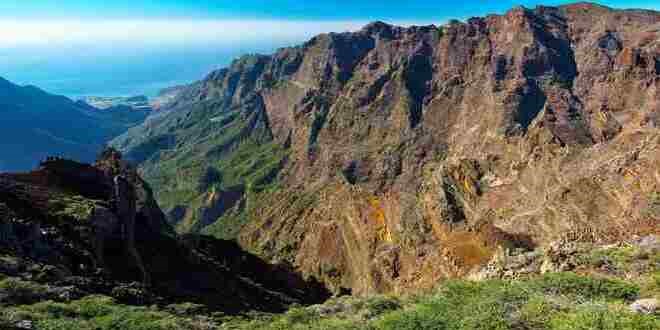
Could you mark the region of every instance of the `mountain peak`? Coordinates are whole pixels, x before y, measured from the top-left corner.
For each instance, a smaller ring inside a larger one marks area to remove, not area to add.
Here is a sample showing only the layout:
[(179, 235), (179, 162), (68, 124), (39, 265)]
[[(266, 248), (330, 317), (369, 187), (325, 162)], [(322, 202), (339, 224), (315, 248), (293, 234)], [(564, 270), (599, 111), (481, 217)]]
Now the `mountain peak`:
[(607, 11), (613, 10), (612, 8), (593, 2), (584, 1), (580, 2), (572, 3), (560, 6), (560, 8), (572, 9), (591, 10), (609, 10)]
[(372, 35), (391, 35), (394, 29), (400, 28), (382, 21), (374, 21), (364, 26), (361, 31), (367, 34)]
[[(658, 31), (647, 28), (660, 22), (660, 16), (622, 10), (604, 11), (602, 6), (581, 3), (567, 7), (513, 8), (507, 14), (468, 19), (466, 23), (449, 24), (441, 34), (428, 27), (402, 28), (376, 20), (355, 33), (323, 34), (299, 48), (289, 48), (254, 63), (237, 62), (215, 80), (194, 88), (184, 105), (120, 138), (116, 143), (130, 159), (141, 161), (145, 175), (163, 195), (162, 204), (180, 232), (199, 230), (235, 240), (273, 260), (286, 260), (304, 274), (324, 281), (338, 294), (348, 288), (354, 293), (390, 292), (437, 282), (444, 273), (461, 275), (488, 262), (498, 247), (542, 248), (571, 231), (606, 232), (602, 237), (629, 235), (616, 230), (645, 219), (638, 209), (651, 198), (645, 187), (655, 186), (653, 161), (660, 161), (659, 149), (657, 142), (658, 110)], [(630, 187), (623, 167), (636, 172), (643, 183)], [(626, 156), (624, 150), (637, 150)]]

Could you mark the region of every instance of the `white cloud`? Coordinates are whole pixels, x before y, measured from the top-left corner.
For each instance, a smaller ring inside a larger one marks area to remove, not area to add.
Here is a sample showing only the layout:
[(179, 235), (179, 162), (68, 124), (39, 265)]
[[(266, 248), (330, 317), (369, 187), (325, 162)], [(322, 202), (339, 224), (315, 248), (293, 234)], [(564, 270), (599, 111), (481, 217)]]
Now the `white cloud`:
[(170, 43), (216, 41), (232, 42), (266, 37), (281, 38), (298, 37), (311, 29), (318, 31), (322, 30), (349, 29), (355, 28), (354, 24), (348, 23), (327, 22), (321, 25), (302, 22), (248, 21), (227, 20), (223, 21), (203, 21), (181, 20), (172, 21), (160, 20), (115, 20), (97, 21), (55, 20), (9, 21), (0, 21), (0, 46), (46, 45), (109, 42)]
[(304, 39), (320, 33), (352, 31), (359, 29), (367, 23), (359, 21), (289, 21), (267, 20), (104, 20), (96, 21), (74, 20), (10, 20), (2, 19), (0, 23), (0, 47), (72, 45), (94, 43), (120, 43), (125, 42), (146, 44), (153, 43), (177, 43), (214, 42), (229, 43), (267, 39), (282, 40)]

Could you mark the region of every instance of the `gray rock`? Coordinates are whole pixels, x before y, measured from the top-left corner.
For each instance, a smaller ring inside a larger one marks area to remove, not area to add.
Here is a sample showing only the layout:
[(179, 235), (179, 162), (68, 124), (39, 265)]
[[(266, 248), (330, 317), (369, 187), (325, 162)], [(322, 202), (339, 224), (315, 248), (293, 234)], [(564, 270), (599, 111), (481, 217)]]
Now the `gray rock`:
[(641, 238), (634, 242), (634, 243), (641, 251), (649, 253), (656, 253), (660, 252), (660, 236), (656, 235), (650, 235)]
[(17, 276), (21, 271), (21, 265), (20, 261), (16, 258), (11, 257), (7, 256), (2, 256), (0, 259), (0, 273), (10, 276)]
[(653, 298), (649, 299), (641, 299), (636, 301), (629, 306), (631, 311), (642, 314), (653, 314), (657, 313), (660, 307), (660, 300)]
[(24, 329), (28, 330), (35, 329), (35, 328), (32, 321), (28, 320), (24, 320), (16, 323), (16, 328), (20, 329)]

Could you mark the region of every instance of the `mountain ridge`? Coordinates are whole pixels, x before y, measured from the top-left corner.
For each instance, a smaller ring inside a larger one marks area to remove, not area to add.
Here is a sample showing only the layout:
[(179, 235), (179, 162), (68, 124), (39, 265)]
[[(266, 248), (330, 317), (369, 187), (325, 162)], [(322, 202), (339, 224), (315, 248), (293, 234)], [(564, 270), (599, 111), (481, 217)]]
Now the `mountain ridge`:
[(85, 161), (92, 161), (106, 143), (132, 126), (139, 124), (146, 117), (146, 113), (136, 112), (127, 112), (120, 108), (102, 113), (87, 104), (75, 102), (63, 96), (50, 94), (32, 85), (20, 86), (0, 77), (0, 106), (3, 116), (0, 126), (2, 137), (0, 144), (5, 153), (3, 164), (0, 169), (3, 172), (28, 170), (34, 167), (48, 156), (58, 155)]
[(244, 247), (270, 261), (288, 263), (308, 277), (318, 278), (336, 293), (348, 290), (359, 295), (430, 287), (442, 279), (467, 276), (483, 268), (499, 249), (539, 249), (565, 236), (575, 240), (610, 241), (657, 231), (653, 195), (660, 187), (658, 170), (660, 45), (658, 31), (660, 12), (641, 10), (618, 10), (586, 3), (555, 7), (515, 8), (502, 15), (491, 15), (434, 26), (402, 28), (376, 22), (356, 32), (321, 34), (300, 46), (281, 49), (273, 55), (245, 55), (224, 69), (214, 71), (182, 92), (169, 107), (112, 143), (140, 165), (142, 174), (155, 188), (158, 200), (179, 232), (203, 232), (238, 241)]

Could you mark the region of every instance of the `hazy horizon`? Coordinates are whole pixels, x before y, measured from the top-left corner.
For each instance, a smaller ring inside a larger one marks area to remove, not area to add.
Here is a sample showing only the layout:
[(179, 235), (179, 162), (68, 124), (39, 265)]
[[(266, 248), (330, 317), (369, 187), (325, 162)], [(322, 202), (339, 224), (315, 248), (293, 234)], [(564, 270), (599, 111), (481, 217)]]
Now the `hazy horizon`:
[[(448, 1), (435, 1), (411, 0), (404, 4), (384, 1), (363, 0), (351, 1), (340, 0), (319, 2), (309, 5), (290, 0), (275, 0), (265, 3), (259, 0), (227, 1), (190, 0), (186, 1), (162, 0), (157, 2), (142, 0), (118, 0), (111, 2), (88, 0), (62, 0), (58, 2), (6, 0), (0, 3), (0, 76), (22, 85), (34, 85), (49, 92), (75, 98), (86, 96), (124, 96), (141, 94), (152, 95), (162, 88), (202, 79), (209, 71), (228, 65), (234, 58), (246, 53), (271, 53), (280, 47), (297, 45), (320, 33), (354, 31), (371, 21), (379, 20), (398, 25), (412, 25), (443, 24), (449, 19), (462, 19), (494, 13), (501, 13), (518, 4), (527, 6), (564, 4), (575, 1), (468, 1), (460, 6)], [(660, 0), (644, 1), (596, 1), (612, 7), (660, 8)]]

